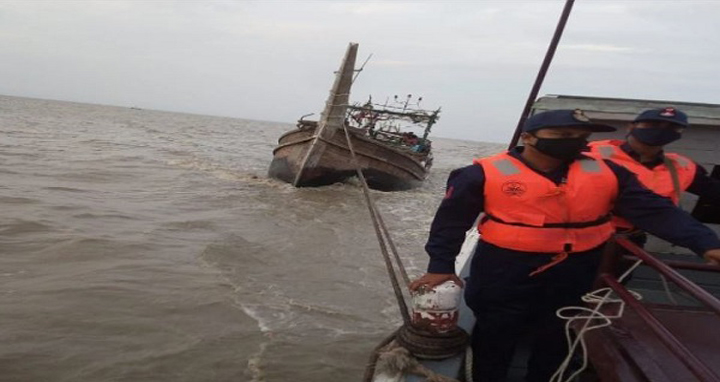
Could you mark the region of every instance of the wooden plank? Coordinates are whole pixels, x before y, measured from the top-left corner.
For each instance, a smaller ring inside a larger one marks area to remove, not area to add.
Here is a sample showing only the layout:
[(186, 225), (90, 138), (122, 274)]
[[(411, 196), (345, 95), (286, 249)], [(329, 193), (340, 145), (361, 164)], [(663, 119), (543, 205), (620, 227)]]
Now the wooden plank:
[(293, 183), (296, 187), (302, 181), (304, 172), (315, 167), (322, 157), (326, 146), (319, 138), (330, 139), (342, 128), (344, 122), (347, 109), (357, 53), (358, 44), (354, 43), (350, 43), (346, 51), (344, 58), (336, 75), (335, 80), (328, 97), (324, 111), (323, 111), (315, 134), (316, 138), (311, 144), (305, 156), (300, 164), (300, 168)]
[[(585, 338), (588, 345), (589, 357), (602, 381), (693, 381), (697, 380), (667, 347), (650, 331), (645, 323), (631, 310), (626, 310), (624, 316), (616, 320), (611, 327), (587, 333)], [(716, 330), (720, 323), (716, 316), (708, 310), (651, 304), (649, 307), (653, 314), (707, 366), (716, 374), (720, 373), (720, 330)]]

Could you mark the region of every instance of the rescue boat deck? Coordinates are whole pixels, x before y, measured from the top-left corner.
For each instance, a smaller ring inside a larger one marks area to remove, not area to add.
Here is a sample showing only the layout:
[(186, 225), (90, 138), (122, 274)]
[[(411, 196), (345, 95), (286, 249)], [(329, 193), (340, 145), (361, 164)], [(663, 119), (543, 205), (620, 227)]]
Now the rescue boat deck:
[[(589, 358), (602, 382), (620, 381), (625, 382), (660, 382), (695, 381), (700, 379), (689, 370), (686, 366), (652, 331), (638, 313), (628, 308), (622, 318), (616, 319), (612, 326), (589, 332), (585, 335)], [(720, 339), (720, 318), (713, 312), (706, 309), (653, 304), (647, 304), (647, 308), (675, 338), (679, 340), (687, 349), (692, 354), (716, 375), (720, 375), (720, 354), (717, 350)]]

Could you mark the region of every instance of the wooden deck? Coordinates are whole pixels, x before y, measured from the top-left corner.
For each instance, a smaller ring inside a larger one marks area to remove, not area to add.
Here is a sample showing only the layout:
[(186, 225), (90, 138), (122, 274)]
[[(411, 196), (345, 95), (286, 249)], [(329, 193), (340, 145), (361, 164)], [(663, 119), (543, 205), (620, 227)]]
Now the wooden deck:
[[(648, 327), (647, 323), (632, 309), (627, 309), (623, 317), (615, 320), (612, 326), (589, 332), (585, 335), (589, 359), (593, 365), (597, 374), (602, 382), (663, 382), (700, 381), (698, 377), (689, 371), (683, 363)], [(720, 375), (720, 318), (713, 312), (706, 309), (654, 304), (650, 304), (646, 306), (671, 334), (681, 341), (684, 346), (716, 375)]]
[[(692, 258), (682, 255), (672, 256), (664, 255), (664, 260), (641, 249), (628, 240), (620, 238), (608, 246), (601, 267), (597, 286), (609, 286), (627, 304), (621, 317), (613, 319), (610, 326), (585, 333), (589, 359), (594, 369), (596, 380), (605, 382), (680, 381), (720, 382), (720, 292), (719, 281), (720, 267), (707, 265), (697, 257)], [(632, 278), (625, 286), (618, 282), (613, 275), (618, 273), (618, 262), (629, 255), (643, 260), (644, 268), (635, 272)], [(602, 306), (601, 312), (612, 315), (617, 305)], [(638, 300), (628, 293), (628, 288), (642, 294), (642, 299)], [(585, 321), (580, 320), (573, 323), (573, 328), (577, 333)]]

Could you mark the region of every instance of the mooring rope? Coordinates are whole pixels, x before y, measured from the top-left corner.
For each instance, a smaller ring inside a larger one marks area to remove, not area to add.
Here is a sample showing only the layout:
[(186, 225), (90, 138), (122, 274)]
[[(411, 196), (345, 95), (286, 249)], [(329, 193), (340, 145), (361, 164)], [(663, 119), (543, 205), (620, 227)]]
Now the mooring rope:
[(389, 233), (375, 204), (363, 173), (360, 167), (347, 127), (343, 124), (343, 128), (352, 160), (354, 166), (362, 187), (362, 189), (380, 247), (400, 311), (404, 324), (410, 325), (410, 318), (408, 308), (399, 283), (398, 277), (393, 266), (392, 261), (388, 252), (388, 245), (390, 248), (396, 261), (396, 265), (403, 276), (406, 287), (409, 283), (409, 279)]
[(389, 245), (391, 254), (393, 254), (401, 276), (406, 286), (410, 285), (410, 281), (407, 273), (393, 241), (391, 239), (389, 235), (389, 231), (386, 226), (382, 217), (376, 210), (376, 216), (382, 230), (385, 234), (388, 239), (387, 241)]
[(408, 373), (425, 377), (425, 382), (459, 382), (457, 379), (448, 377), (440, 374), (430, 369), (422, 364), (414, 357), (410, 351), (393, 340), (379, 351), (378, 363), (379, 368), (391, 376), (395, 376), (399, 374)]
[(390, 335), (381, 341), (380, 344), (375, 347), (372, 353), (369, 361), (366, 367), (363, 382), (372, 382), (374, 375), (375, 375), (376, 367), (381, 350), (391, 343), (396, 337), (400, 329), (398, 329)]
[[(373, 350), (364, 375), (364, 382), (371, 382), (375, 376), (377, 365), (381, 364), (381, 369), (392, 374), (403, 373), (409, 373), (425, 376), (428, 382), (457, 382), (457, 380), (443, 376), (434, 372), (421, 364), (415, 357), (429, 359), (442, 359), (452, 356), (465, 349), (468, 335), (461, 329), (442, 334), (435, 334), (412, 328), (409, 311), (399, 282), (397, 273), (401, 275), (406, 287), (410, 286), (409, 278), (383, 219), (376, 206), (357, 158), (347, 126), (342, 125), (353, 163), (362, 187), (363, 192), (380, 247), (403, 319), (404, 325), (382, 341), (380, 345)], [(396, 272), (389, 252), (392, 252), (398, 271)]]
[[(351, 154), (352, 161), (361, 184), (363, 193), (371, 218), (388, 273), (403, 320), (405, 326), (410, 325), (410, 318), (409, 313), (405, 299), (399, 284), (398, 277), (393, 266), (388, 250), (389, 246), (407, 288), (409, 284), (409, 279), (387, 228), (381, 215), (378, 210), (370, 193), (368, 185), (358, 161), (347, 127), (343, 123), (343, 128), (349, 150)], [(363, 382), (371, 382), (375, 376), (376, 366), (381, 355), (383, 349), (395, 341), (400, 330), (398, 329), (383, 340), (373, 351), (365, 370)]]

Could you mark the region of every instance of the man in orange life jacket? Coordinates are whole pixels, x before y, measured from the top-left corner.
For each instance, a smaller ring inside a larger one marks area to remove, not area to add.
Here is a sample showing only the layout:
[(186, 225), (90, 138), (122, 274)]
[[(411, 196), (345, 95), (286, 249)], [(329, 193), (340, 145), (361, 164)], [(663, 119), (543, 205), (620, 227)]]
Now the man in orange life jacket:
[[(714, 203), (720, 203), (720, 180), (709, 177), (705, 169), (688, 158), (676, 153), (667, 153), (662, 150), (664, 146), (681, 138), (683, 132), (688, 126), (687, 114), (670, 106), (664, 108), (647, 110), (639, 114), (629, 127), (627, 140), (613, 140), (595, 141), (590, 143), (591, 152), (604, 159), (608, 159), (624, 167), (636, 175), (641, 184), (657, 194), (672, 200), (675, 205), (679, 205), (681, 192), (686, 191), (701, 196)], [(612, 220), (620, 233), (628, 233), (634, 242), (643, 245), (647, 237), (641, 231), (635, 230), (627, 220), (617, 217)]]
[(455, 170), (449, 176), (446, 195), (434, 218), (426, 248), (430, 258), (428, 272), (409, 286), (414, 290), (424, 285), (431, 287), (449, 280), (462, 284), (454, 273), (454, 261), (467, 231), (481, 211), (486, 213), (479, 226), (482, 236), (473, 259), (464, 297), (477, 318), (472, 337), (474, 381), (504, 381), (517, 341), (530, 329), (534, 329), (534, 344), (528, 366), (527, 381), (547, 382), (567, 353), (562, 322), (554, 315), (558, 307), (581, 304), (580, 297), (591, 289), (604, 243), (615, 233), (609, 217), (612, 212), (622, 216), (636, 226), (678, 245), (687, 247), (712, 262), (720, 262), (720, 241), (715, 233), (663, 198), (643, 187), (632, 173), (615, 163), (581, 154), (592, 131), (615, 131), (612, 127), (592, 123), (578, 110), (557, 110), (536, 114), (526, 121), (522, 138), (524, 146), (493, 156), (475, 160), (473, 165)]

